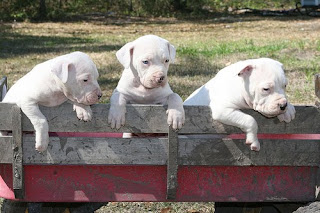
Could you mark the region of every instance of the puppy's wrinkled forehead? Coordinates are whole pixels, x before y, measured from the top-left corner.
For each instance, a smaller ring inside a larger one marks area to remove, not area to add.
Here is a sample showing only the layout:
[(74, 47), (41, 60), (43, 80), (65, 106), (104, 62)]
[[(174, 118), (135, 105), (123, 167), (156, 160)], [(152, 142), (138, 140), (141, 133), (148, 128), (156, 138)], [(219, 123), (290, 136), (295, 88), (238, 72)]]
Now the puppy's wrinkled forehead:
[(82, 54), (81, 53), (74, 55), (77, 57), (72, 57), (72, 62), (75, 66), (77, 70), (77, 74), (80, 74), (87, 73), (92, 75), (92, 77), (97, 78), (98, 78), (98, 72), (96, 66), (92, 60), (87, 54)]
[(274, 60), (266, 60), (261, 63), (256, 64), (255, 67), (255, 69), (259, 72), (252, 72), (256, 74), (255, 77), (255, 78), (259, 79), (260, 82), (264, 81), (268, 81), (273, 82), (278, 85), (285, 85), (287, 84), (287, 80), (283, 69), (282, 66), (282, 64)]
[(162, 58), (169, 57), (169, 54), (168, 43), (167, 43), (160, 39), (156, 38), (150, 38), (146, 39), (141, 39), (136, 41), (136, 44), (133, 53), (134, 57), (145, 58), (154, 58), (158, 57)]

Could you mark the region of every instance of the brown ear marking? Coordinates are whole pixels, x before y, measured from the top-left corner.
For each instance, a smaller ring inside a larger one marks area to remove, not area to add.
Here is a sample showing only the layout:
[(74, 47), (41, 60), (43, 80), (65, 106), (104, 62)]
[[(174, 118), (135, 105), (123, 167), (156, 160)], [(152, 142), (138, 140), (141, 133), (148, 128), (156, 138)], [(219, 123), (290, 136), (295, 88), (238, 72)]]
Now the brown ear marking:
[(253, 70), (253, 66), (251, 65), (247, 65), (246, 67), (241, 70), (238, 74), (238, 76), (249, 75), (250, 75), (251, 71)]

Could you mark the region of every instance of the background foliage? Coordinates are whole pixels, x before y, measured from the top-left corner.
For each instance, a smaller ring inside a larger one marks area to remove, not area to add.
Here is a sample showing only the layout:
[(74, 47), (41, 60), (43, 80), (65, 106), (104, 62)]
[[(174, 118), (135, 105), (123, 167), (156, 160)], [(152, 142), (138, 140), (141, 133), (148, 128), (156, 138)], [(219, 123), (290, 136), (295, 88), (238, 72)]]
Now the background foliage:
[(80, 14), (84, 14), (101, 13), (105, 15), (113, 15), (122, 16), (124, 15), (150, 17), (173, 17), (182, 16), (195, 17), (212, 15), (218, 12), (226, 12), (240, 8), (252, 8), (256, 9), (273, 8), (289, 8), (295, 6), (295, 0), (271, 0), (267, 1), (253, 0), (123, 0), (119, 1), (109, 0), (0, 0), (0, 20), (6, 21), (13, 20), (21, 21), (24, 20), (63, 20), (73, 18)]

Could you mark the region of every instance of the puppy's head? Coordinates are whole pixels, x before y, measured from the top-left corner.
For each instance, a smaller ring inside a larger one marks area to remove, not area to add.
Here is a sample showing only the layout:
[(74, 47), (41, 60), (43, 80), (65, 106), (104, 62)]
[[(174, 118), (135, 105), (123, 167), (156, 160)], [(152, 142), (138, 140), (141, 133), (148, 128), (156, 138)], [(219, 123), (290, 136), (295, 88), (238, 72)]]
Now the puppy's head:
[(244, 65), (244, 68), (237, 74), (243, 78), (245, 87), (247, 91), (250, 95), (252, 100), (253, 109), (259, 112), (267, 117), (274, 117), (278, 115), (286, 112), (288, 102), (285, 93), (287, 82), (281, 63), (277, 61), (271, 59), (265, 58), (250, 60), (250, 64)]
[(86, 105), (91, 105), (98, 102), (102, 95), (97, 79), (99, 76), (96, 66), (89, 56), (87, 54), (80, 52), (74, 52), (69, 54), (58, 57), (52, 60), (51, 66), (51, 71), (54, 75), (61, 86), (66, 97), (72, 101), (75, 102)]
[(153, 35), (147, 35), (141, 37), (134, 41), (128, 43), (121, 48), (116, 54), (118, 61), (123, 65), (125, 69), (131, 68), (132, 71), (138, 73), (134, 73), (135, 77), (139, 79), (140, 83), (145, 87), (150, 89), (159, 87), (164, 86), (167, 82), (167, 75), (169, 64), (174, 62), (176, 51), (173, 45), (172, 45), (166, 40), (157, 36)]

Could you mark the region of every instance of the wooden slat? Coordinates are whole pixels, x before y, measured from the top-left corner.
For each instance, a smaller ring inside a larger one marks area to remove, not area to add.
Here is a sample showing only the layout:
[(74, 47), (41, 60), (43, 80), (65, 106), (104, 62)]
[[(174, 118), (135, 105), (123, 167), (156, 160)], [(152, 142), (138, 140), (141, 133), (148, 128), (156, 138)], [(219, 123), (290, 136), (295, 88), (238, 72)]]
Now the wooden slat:
[[(68, 165), (86, 164), (109, 165), (167, 165), (167, 158), (168, 154), (167, 143), (167, 139), (147, 138), (134, 138), (130, 139), (112, 138), (64, 138), (52, 137), (49, 144), (48, 151), (41, 154), (37, 153), (34, 149), (34, 137), (24, 137), (24, 164), (45, 164)], [(220, 138), (205, 139), (187, 138), (179, 138), (179, 165), (201, 165), (224, 166), (248, 166), (252, 165), (263, 166), (318, 166), (320, 161), (320, 142), (315, 140), (272, 140), (268, 139), (260, 140), (262, 149), (258, 152), (251, 151), (249, 146), (244, 143), (244, 140), (224, 140)], [(10, 162), (10, 159), (3, 158), (1, 163), (6, 162)]]
[[(72, 109), (72, 104), (65, 103), (58, 107), (52, 108), (41, 107), (41, 111), (45, 114), (49, 123), (49, 127), (50, 131), (57, 132), (61, 131), (68, 132), (127, 132), (146, 133), (150, 132), (159, 133), (166, 133), (168, 126), (166, 120), (166, 109), (164, 106), (140, 105), (129, 105), (127, 108), (126, 125), (119, 130), (111, 129), (107, 121), (109, 108), (110, 104), (98, 104), (91, 106), (93, 113), (93, 117), (92, 121), (88, 122), (79, 121)], [(23, 125), (25, 131), (32, 131), (33, 129), (30, 122), (26, 118), (26, 121)]]
[(0, 101), (0, 130), (12, 130), (12, 108), (14, 105), (15, 104), (1, 103)]
[(315, 94), (319, 99), (320, 97), (320, 74), (316, 74), (315, 77)]
[(319, 151), (320, 153), (320, 141), (314, 140), (282, 140), (284, 139), (273, 140), (267, 139), (259, 140), (261, 144), (261, 148), (259, 152), (251, 151), (249, 145), (246, 145), (244, 140), (220, 139), (187, 139), (180, 139), (180, 162), (184, 165), (204, 165), (247, 166), (249, 165), (264, 166), (318, 166), (320, 161)]
[(117, 165), (122, 164), (126, 165), (130, 164), (151, 165), (166, 165), (167, 157), (167, 138), (159, 139), (154, 138), (150, 139), (145, 138), (141, 139), (134, 138), (130, 139), (114, 138), (67, 138), (63, 137), (59, 138), (55, 137), (50, 138), (48, 149), (48, 151), (41, 154), (36, 152), (34, 149), (34, 137), (24, 137), (24, 164), (63, 164), (67, 165), (84, 164), (104, 164)]
[(23, 151), (22, 146), (23, 148), (22, 132), (21, 111), (19, 107), (17, 106), (13, 106), (12, 109), (12, 123), (14, 127), (12, 131), (12, 141), (13, 159), (12, 163), (13, 175), (13, 188), (15, 196), (18, 199), (23, 199), (25, 194), (24, 187), (24, 181), (23, 160)]
[(1, 78), (0, 81), (0, 103), (3, 98), (4, 96), (4, 94), (2, 94), (3, 88), (5, 85), (7, 88), (7, 76), (6, 78), (5, 76)]
[[(148, 105), (127, 105), (126, 125), (119, 130), (115, 130), (110, 128), (107, 122), (109, 104), (97, 104), (92, 106), (93, 114), (93, 120), (90, 122), (79, 121), (74, 111), (73, 113), (71, 104), (65, 103), (58, 107), (46, 108), (48, 107), (41, 107), (42, 111), (48, 119), (50, 131), (55, 132), (117, 132), (153, 133), (167, 133), (168, 126), (166, 121), (167, 119), (165, 106), (157, 105), (150, 106)], [(297, 134), (318, 133), (320, 128), (320, 114), (317, 108), (310, 106), (296, 106), (296, 118), (290, 123), (281, 122), (276, 118), (267, 118), (259, 113), (252, 110), (245, 110), (243, 111), (251, 115), (256, 119), (259, 126), (258, 133), (293, 133)], [(205, 106), (185, 106), (186, 120), (184, 127), (179, 132), (180, 134), (189, 133), (216, 133), (217, 131), (213, 126), (210, 108)], [(8, 110), (11, 106), (0, 102), (0, 129), (12, 129), (11, 121), (8, 120)], [(242, 131), (238, 128), (226, 125), (222, 125), (225, 133), (241, 133)], [(33, 131), (33, 127), (28, 119), (23, 116), (23, 131)]]
[[(279, 122), (278, 118), (267, 118), (262, 115), (254, 110), (242, 110), (246, 113), (251, 115), (255, 118), (259, 126), (258, 133), (276, 133), (283, 134), (287, 133), (298, 134), (318, 133), (320, 128), (320, 114), (318, 109), (314, 107), (310, 106), (295, 106), (296, 110), (296, 118), (289, 123)], [(214, 133), (216, 132), (221, 133), (221, 129), (214, 129), (211, 117), (210, 109), (207, 107), (192, 106), (185, 107), (186, 115), (186, 122), (182, 129), (178, 133)], [(226, 125), (222, 125), (224, 132), (229, 134), (234, 133), (241, 133), (242, 131), (238, 128)]]
[(12, 162), (12, 158), (13, 154), (12, 149), (12, 137), (10, 136), (0, 136), (0, 163), (9, 164), (13, 163)]
[(177, 179), (178, 169), (178, 157), (179, 159), (178, 152), (179, 145), (178, 138), (178, 134), (170, 127), (169, 126), (168, 135), (168, 150), (167, 171), (167, 199), (172, 200), (176, 198), (176, 194), (178, 185)]

